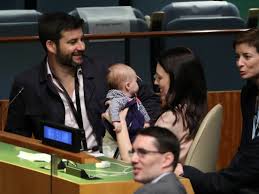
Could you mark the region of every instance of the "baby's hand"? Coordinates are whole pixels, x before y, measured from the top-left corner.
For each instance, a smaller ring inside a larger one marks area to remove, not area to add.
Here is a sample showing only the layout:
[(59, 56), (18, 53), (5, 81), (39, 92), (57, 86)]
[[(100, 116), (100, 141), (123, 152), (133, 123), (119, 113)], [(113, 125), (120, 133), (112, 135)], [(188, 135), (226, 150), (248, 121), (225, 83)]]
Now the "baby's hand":
[(113, 130), (117, 133), (121, 131), (122, 127), (120, 122), (118, 121), (112, 123), (114, 127), (114, 129)]
[(144, 123), (144, 128), (150, 127), (150, 124), (147, 122)]

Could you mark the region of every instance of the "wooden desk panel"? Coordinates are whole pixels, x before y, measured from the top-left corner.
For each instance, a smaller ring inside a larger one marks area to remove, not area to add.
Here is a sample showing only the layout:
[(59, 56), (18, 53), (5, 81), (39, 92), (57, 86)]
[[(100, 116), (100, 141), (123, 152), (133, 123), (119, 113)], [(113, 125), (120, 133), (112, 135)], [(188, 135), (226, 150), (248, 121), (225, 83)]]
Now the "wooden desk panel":
[(67, 180), (56, 177), (51, 177), (50, 175), (39, 172), (21, 167), (13, 165), (6, 163), (0, 162), (0, 193), (7, 194), (68, 194), (66, 193), (73, 194), (131, 194), (141, 185), (133, 181), (129, 181), (109, 183), (98, 183), (94, 182), (91, 184), (79, 184), (71, 182)]
[[(24, 168), (6, 163), (0, 162), (0, 193), (7, 194), (68, 194), (66, 193), (73, 194), (131, 194), (142, 185), (133, 181), (125, 181), (109, 183), (101, 183), (83, 184), (79, 184), (68, 181), (57, 177), (53, 177), (51, 179), (50, 175)], [(186, 189), (188, 194), (194, 194), (191, 184), (189, 180), (185, 178), (180, 178), (181, 183), (183, 184)]]
[(3, 130), (4, 130), (6, 122), (8, 109), (9, 101), (9, 100), (2, 99), (1, 101), (0, 99), (0, 131)]
[(240, 139), (242, 130), (242, 119), (240, 103), (240, 91), (220, 91), (218, 92), (214, 91), (212, 92), (208, 92), (208, 109), (210, 109), (214, 106), (219, 103), (223, 106), (223, 122), (221, 132), (221, 139), (218, 159), (217, 164), (217, 169), (221, 169), (227, 166), (232, 159), (237, 150), (240, 143)]
[[(78, 194), (131, 194), (142, 185), (132, 180), (132, 175), (130, 172), (124, 175), (119, 175), (119, 177), (105, 177), (100, 180), (85, 180), (62, 172), (58, 172), (58, 176), (50, 176), (50, 170), (41, 169), (41, 166), (44, 166), (48, 163), (40, 162), (32, 162), (18, 158), (17, 155), (20, 151), (30, 151), (28, 150), (0, 142), (0, 193), (7, 194)], [(194, 193), (189, 180), (185, 178), (180, 178), (180, 180), (187, 190), (188, 194), (194, 194)], [(110, 170), (117, 172), (119, 170), (113, 163)], [(119, 163), (126, 166), (127, 164), (111, 159), (115, 163)], [(93, 164), (81, 164), (86, 165), (93, 166)]]
[(50, 189), (50, 176), (46, 174), (39, 173), (39, 172), (9, 164), (7, 163), (0, 162), (0, 193), (3, 194), (51, 194)]

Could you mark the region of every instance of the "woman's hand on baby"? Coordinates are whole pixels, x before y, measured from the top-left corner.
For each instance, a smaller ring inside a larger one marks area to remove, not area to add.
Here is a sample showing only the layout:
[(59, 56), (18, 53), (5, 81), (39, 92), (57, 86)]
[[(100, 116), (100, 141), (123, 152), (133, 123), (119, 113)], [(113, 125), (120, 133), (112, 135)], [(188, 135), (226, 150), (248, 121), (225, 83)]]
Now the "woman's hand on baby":
[(120, 120), (126, 122), (126, 116), (128, 112), (128, 109), (130, 108), (127, 108), (123, 109), (121, 112), (120, 110), (119, 117), (120, 115)]
[(110, 116), (108, 112), (108, 111), (105, 112), (101, 114), (102, 119), (104, 119), (110, 122), (111, 124), (112, 122)]
[(114, 129), (113, 129), (116, 133), (120, 132), (122, 128), (121, 123), (120, 121), (115, 121), (117, 122), (112, 122), (112, 123), (114, 127)]
[(123, 109), (122, 112), (121, 110), (119, 114), (120, 120), (121, 121), (116, 123), (120, 123), (115, 125), (117, 125), (116, 128), (114, 124), (114, 128), (115, 127), (114, 131), (118, 133), (119, 132), (123, 129), (127, 129), (126, 117), (128, 112), (128, 108)]

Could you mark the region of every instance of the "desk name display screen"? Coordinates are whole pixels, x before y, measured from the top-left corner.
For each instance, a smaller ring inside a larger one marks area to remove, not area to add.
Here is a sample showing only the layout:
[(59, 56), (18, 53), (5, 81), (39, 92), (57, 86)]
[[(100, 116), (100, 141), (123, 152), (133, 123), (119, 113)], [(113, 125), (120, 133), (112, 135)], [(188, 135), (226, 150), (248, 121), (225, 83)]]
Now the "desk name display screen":
[(48, 145), (62, 149), (73, 152), (78, 152), (82, 151), (86, 149), (83, 145), (86, 145), (85, 140), (85, 135), (84, 130), (70, 127), (63, 125), (50, 122), (43, 121), (42, 124), (42, 132), (43, 130), (42, 142), (43, 144)]
[(45, 138), (57, 141), (63, 143), (70, 145), (72, 145), (72, 133), (70, 132), (68, 132), (61, 130), (51, 127), (47, 126), (44, 126), (44, 136)]

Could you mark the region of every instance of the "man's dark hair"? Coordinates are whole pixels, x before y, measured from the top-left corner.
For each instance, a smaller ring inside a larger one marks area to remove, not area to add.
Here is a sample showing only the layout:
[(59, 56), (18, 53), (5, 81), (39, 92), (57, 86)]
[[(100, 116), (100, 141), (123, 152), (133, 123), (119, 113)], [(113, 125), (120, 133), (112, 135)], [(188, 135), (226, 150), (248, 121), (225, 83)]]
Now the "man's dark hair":
[(155, 138), (156, 140), (155, 145), (159, 152), (162, 153), (170, 152), (173, 153), (174, 157), (174, 160), (172, 164), (174, 170), (178, 162), (179, 158), (180, 149), (180, 145), (178, 140), (174, 133), (169, 130), (168, 129), (156, 126), (152, 126), (152, 127), (145, 128), (141, 130), (138, 131), (137, 135), (149, 136)]
[(82, 18), (75, 17), (64, 12), (56, 12), (54, 13), (48, 13), (44, 14), (39, 18), (39, 22), (38, 29), (39, 38), (44, 49), (47, 51), (46, 44), (46, 40), (50, 40), (54, 42), (58, 45), (61, 37), (61, 33), (64, 31), (77, 29), (81, 28), (83, 31), (84, 20), (80, 19)]

